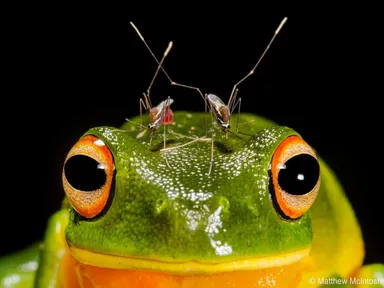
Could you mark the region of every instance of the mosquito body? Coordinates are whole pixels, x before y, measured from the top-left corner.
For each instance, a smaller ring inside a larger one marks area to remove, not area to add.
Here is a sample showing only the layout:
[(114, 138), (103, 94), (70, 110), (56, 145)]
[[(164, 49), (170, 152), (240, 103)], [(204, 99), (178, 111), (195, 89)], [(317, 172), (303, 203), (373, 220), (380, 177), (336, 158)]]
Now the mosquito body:
[[(229, 133), (231, 128), (230, 121), (231, 123), (231, 118), (236, 107), (239, 105), (239, 109), (240, 108), (241, 98), (238, 98), (236, 102), (232, 101), (227, 104), (224, 103), (221, 98), (213, 94), (206, 94), (205, 99), (208, 105), (212, 115), (215, 119), (219, 127), (224, 134), (227, 139), (228, 131)], [(236, 131), (238, 132), (238, 121)], [(236, 97), (236, 93), (233, 99), (237, 98)]]
[[(153, 136), (158, 129), (163, 125), (164, 127), (164, 134), (165, 132), (165, 126), (171, 124), (173, 121), (173, 113), (170, 107), (174, 100), (169, 97), (154, 107), (151, 106), (149, 95), (144, 93), (144, 101), (141, 97), (140, 102), (140, 112), (141, 122), (140, 124), (142, 128), (146, 127), (142, 125), (142, 106), (147, 111), (148, 117), (148, 121), (149, 123), (147, 127), (150, 131), (150, 147), (151, 145)], [(164, 149), (165, 145), (166, 139), (164, 139)]]
[(210, 106), (213, 108), (212, 111), (216, 120), (218, 124), (221, 128), (224, 133), (228, 132), (230, 128), (231, 112), (226, 104), (217, 96), (213, 94), (207, 94), (206, 98)]
[(169, 107), (173, 102), (174, 100), (170, 98), (166, 99), (168, 100), (163, 101), (155, 107), (150, 109), (149, 114), (149, 119), (150, 123), (149, 125), (149, 129), (153, 130), (157, 130), (161, 125), (168, 125), (172, 123), (173, 119), (173, 113), (171, 109)]

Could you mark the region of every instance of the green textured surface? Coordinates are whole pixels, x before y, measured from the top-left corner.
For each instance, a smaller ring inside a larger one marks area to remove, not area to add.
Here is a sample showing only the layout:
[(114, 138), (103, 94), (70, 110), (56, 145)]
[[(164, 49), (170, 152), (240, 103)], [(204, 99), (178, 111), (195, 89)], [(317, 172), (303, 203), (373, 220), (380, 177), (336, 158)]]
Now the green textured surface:
[[(290, 128), (278, 126), (269, 121), (254, 115), (242, 114), (240, 131), (255, 135), (252, 137), (241, 135), (244, 139), (240, 139), (230, 134), (227, 142), (219, 130), (214, 130), (215, 136), (214, 163), (211, 175), (207, 175), (210, 164), (211, 142), (197, 142), (180, 149), (168, 151), (167, 156), (171, 169), (166, 164), (163, 153), (158, 151), (163, 147), (162, 127), (155, 135), (151, 149), (148, 145), (148, 133), (141, 138), (136, 139), (138, 132), (121, 132), (112, 127), (98, 127), (89, 130), (85, 135), (92, 134), (103, 140), (113, 153), (116, 168), (115, 191), (112, 204), (103, 216), (94, 220), (83, 219), (71, 208), (69, 225), (66, 233), (69, 243), (78, 247), (94, 251), (119, 255), (182, 261), (188, 260), (211, 261), (223, 261), (240, 258), (267, 255), (299, 249), (309, 246), (312, 240), (311, 219), (308, 213), (296, 221), (288, 221), (281, 218), (273, 207), (268, 188), (268, 171), (273, 153), (282, 140), (289, 136), (298, 134)], [(205, 130), (206, 113), (175, 112), (175, 125), (168, 125), (169, 131), (191, 136), (204, 136)], [(179, 145), (192, 140), (167, 132), (167, 146)], [(127, 122), (123, 129), (135, 130), (138, 126)], [(139, 117), (131, 120), (139, 122)]]
[(44, 241), (40, 248), (40, 262), (35, 281), (35, 288), (52, 287), (61, 287), (62, 279), (60, 279), (60, 266), (63, 258), (66, 252), (66, 245), (63, 233), (68, 221), (68, 209), (64, 208), (52, 214), (48, 221), (44, 237)]
[(357, 284), (356, 286), (360, 287), (361, 288), (375, 288), (384, 287), (384, 264), (378, 263), (372, 263), (374, 264), (367, 265), (362, 268), (353, 280), (353, 284)]
[(0, 258), (0, 287), (5, 288), (26, 288), (33, 287), (35, 277), (35, 273), (38, 268), (39, 264), (39, 245), (40, 244), (36, 243), (28, 247), (13, 254)]

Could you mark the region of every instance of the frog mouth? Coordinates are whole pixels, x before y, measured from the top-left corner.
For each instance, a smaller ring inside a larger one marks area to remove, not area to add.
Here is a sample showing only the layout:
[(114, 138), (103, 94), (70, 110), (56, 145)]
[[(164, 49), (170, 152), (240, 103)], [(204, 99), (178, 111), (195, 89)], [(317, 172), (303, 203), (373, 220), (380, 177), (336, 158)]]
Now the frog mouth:
[(163, 261), (147, 258), (138, 258), (99, 253), (83, 249), (70, 245), (69, 247), (74, 258), (81, 263), (97, 267), (124, 270), (150, 270), (154, 271), (185, 275), (202, 274), (207, 274), (238, 271), (243, 270), (254, 270), (285, 266), (298, 262), (308, 256), (310, 251), (310, 247), (295, 251), (262, 257), (247, 258), (223, 262), (205, 262), (189, 261), (185, 262), (169, 261)]

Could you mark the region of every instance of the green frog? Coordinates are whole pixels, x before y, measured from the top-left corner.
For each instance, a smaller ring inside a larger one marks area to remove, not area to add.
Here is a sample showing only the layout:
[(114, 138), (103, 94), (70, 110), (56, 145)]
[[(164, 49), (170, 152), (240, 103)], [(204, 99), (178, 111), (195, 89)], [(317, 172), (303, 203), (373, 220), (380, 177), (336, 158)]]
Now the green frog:
[(139, 122), (139, 116), (127, 122), (119, 129), (112, 127), (96, 127), (87, 131), (69, 151), (63, 165), (62, 178), (65, 195), (61, 210), (50, 216), (43, 242), (0, 260), (0, 282), (3, 287), (301, 287), (336, 286), (383, 287), (384, 265), (374, 264), (363, 266), (364, 246), (360, 227), (344, 191), (331, 169), (318, 155), (316, 150), (294, 130), (252, 114), (242, 113), (241, 137), (230, 134), (227, 139), (217, 130), (214, 142), (206, 136), (207, 113), (179, 111), (174, 113), (173, 121), (167, 125), (166, 148), (163, 133), (153, 133), (148, 129), (141, 130), (132, 122)]

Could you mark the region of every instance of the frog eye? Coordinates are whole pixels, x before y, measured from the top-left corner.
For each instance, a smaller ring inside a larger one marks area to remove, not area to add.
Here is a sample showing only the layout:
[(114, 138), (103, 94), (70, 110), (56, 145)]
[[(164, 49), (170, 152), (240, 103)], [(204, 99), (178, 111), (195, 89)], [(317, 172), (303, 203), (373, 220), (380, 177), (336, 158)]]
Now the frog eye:
[(62, 176), (64, 190), (69, 201), (75, 210), (82, 216), (88, 218), (92, 218), (98, 215), (105, 207), (110, 196), (114, 175), (114, 164), (112, 155), (109, 149), (101, 139), (91, 135), (87, 135), (78, 141), (69, 152), (65, 160)]
[(316, 156), (312, 148), (301, 138), (297, 136), (290, 136), (283, 141), (276, 150), (272, 158), (271, 171), (273, 190), (272, 194), (273, 198), (283, 214), (291, 219), (295, 219), (303, 215), (311, 206), (315, 200), (320, 187), (320, 167)]

